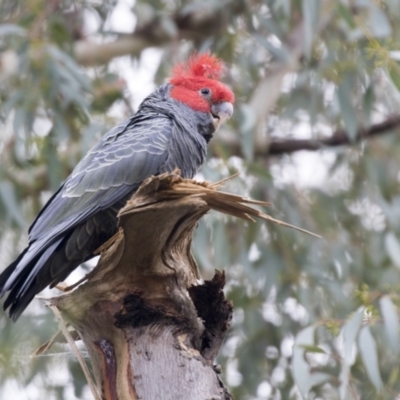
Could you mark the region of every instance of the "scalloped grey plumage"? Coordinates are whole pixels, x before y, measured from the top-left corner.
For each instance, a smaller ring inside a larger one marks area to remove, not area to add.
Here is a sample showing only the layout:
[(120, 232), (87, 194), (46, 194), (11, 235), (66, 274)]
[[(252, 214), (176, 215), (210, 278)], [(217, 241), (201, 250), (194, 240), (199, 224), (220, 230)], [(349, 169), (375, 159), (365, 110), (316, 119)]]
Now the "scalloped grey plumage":
[(29, 245), (22, 253), (0, 276), (0, 297), (10, 290), (3, 309), (10, 307), (9, 315), (16, 320), (36, 294), (50, 284), (51, 288), (64, 279), (80, 264), (94, 256), (94, 251), (117, 231), (117, 212), (132, 195), (144, 179), (150, 176), (172, 171), (176, 168), (181, 169), (183, 177), (192, 178), (205, 159), (207, 143), (214, 132), (214, 128), (211, 114), (194, 111), (187, 106), (169, 97), (170, 84), (165, 84), (144, 100), (136, 114), (111, 130), (91, 149), (41, 211), (29, 229)]

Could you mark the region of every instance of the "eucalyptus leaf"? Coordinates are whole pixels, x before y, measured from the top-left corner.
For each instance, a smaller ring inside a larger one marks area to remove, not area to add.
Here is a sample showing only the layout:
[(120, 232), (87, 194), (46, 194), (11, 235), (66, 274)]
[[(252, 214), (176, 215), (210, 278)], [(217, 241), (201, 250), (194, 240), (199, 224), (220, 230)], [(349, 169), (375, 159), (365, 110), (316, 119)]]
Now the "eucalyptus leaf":
[(347, 320), (341, 331), (343, 338), (343, 343), (344, 347), (343, 352), (344, 353), (342, 366), (340, 374), (340, 388), (339, 386), (340, 399), (342, 400), (346, 399), (347, 392), (348, 388), (350, 368), (354, 362), (355, 358), (353, 352), (360, 327), (361, 327), (364, 309), (360, 308), (351, 318)]
[(326, 352), (321, 348), (317, 346), (313, 345), (303, 345), (299, 346), (302, 347), (306, 352), (315, 353), (320, 353), (325, 354)]
[(400, 268), (400, 244), (393, 232), (388, 232), (385, 236), (385, 246), (388, 254), (393, 264), (398, 268)]
[(379, 302), (382, 316), (387, 337), (390, 345), (395, 356), (399, 353), (399, 320), (397, 312), (395, 307), (392, 301), (389, 296), (383, 296)]
[(363, 308), (361, 308), (346, 322), (342, 330), (343, 337), (344, 343), (344, 361), (347, 365), (351, 365), (354, 361), (352, 354), (353, 348), (360, 328), (362, 323), (363, 313)]
[(361, 357), (368, 376), (371, 382), (374, 386), (377, 392), (381, 392), (383, 388), (383, 384), (379, 370), (378, 358), (376, 344), (368, 326), (364, 326), (360, 331), (358, 339), (358, 345)]
[(386, 4), (389, 10), (391, 15), (393, 15), (397, 17), (400, 17), (400, 1), (398, 0), (386, 0)]
[(310, 378), (310, 388), (321, 385), (329, 381), (332, 377), (330, 374), (326, 373), (323, 373), (317, 372), (312, 374)]
[(310, 369), (309, 365), (305, 359), (306, 350), (303, 346), (314, 346), (314, 337), (315, 327), (311, 326), (304, 329), (298, 333), (295, 339), (293, 350), (292, 368), (294, 380), (303, 398), (307, 398), (310, 389), (312, 384)]
[(0, 181), (0, 197), (3, 202), (9, 216), (21, 227), (26, 227), (26, 223), (22, 215), (20, 210), (18, 208), (18, 203), (15, 192), (14, 188), (9, 181)]
[(15, 24), (9, 23), (4, 23), (0, 24), (0, 36), (11, 35), (25, 36), (27, 35), (27, 31), (21, 27)]
[(304, 0), (300, 3), (302, 4), (302, 9), (304, 20), (304, 50), (306, 58), (310, 58), (311, 54), (314, 37), (314, 30), (316, 27), (316, 22), (318, 14), (319, 4), (320, 4), (318, 0)]
[(398, 69), (396, 68), (389, 68), (389, 75), (393, 83), (397, 89), (398, 90), (400, 91), (400, 74)]
[(392, 30), (391, 25), (389, 19), (385, 13), (377, 6), (371, 3), (370, 8), (370, 22), (369, 27), (371, 32), (374, 37), (379, 38), (384, 38), (389, 36), (392, 34)]
[(253, 158), (254, 152), (254, 140), (256, 124), (257, 121), (256, 116), (252, 109), (246, 105), (242, 105), (240, 111), (241, 115), (242, 115), (240, 128), (241, 136), (241, 140), (242, 146), (246, 160), (250, 162)]
[(355, 114), (351, 99), (352, 97), (350, 78), (348, 74), (338, 87), (337, 92), (340, 108), (342, 116), (347, 132), (346, 132), (350, 140), (353, 141), (356, 139), (358, 127), (358, 123)]

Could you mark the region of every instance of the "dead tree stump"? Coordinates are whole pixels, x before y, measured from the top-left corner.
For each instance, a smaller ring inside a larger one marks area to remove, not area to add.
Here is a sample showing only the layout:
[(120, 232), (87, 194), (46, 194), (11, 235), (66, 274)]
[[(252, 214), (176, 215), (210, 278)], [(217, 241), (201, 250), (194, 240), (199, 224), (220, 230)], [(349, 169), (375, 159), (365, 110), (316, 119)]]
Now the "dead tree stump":
[(201, 283), (196, 263), (191, 254), (192, 235), (200, 218), (211, 209), (250, 220), (250, 215), (271, 219), (245, 203), (260, 203), (218, 191), (219, 184), (199, 183), (181, 178), (176, 174), (164, 174), (147, 179), (119, 214), (120, 232), (101, 248), (101, 257), (97, 266), (87, 277), (87, 281), (72, 292), (50, 300), (50, 304), (57, 307), (63, 317), (79, 334), (88, 350), (100, 398), (107, 400), (124, 400), (231, 399), (220, 379), (213, 363), (227, 332), (232, 314), (232, 305), (224, 296), (225, 274), (217, 270), (212, 280)]

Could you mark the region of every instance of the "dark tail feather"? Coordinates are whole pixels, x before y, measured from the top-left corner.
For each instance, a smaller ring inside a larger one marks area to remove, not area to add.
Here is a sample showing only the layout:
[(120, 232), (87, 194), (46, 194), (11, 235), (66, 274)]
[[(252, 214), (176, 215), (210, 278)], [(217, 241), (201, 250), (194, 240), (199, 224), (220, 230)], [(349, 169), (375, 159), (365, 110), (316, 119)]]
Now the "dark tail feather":
[(24, 281), (28, 276), (31, 270), (35, 264), (35, 259), (31, 263), (27, 264), (23, 271), (19, 274), (18, 279), (14, 281), (13, 286), (3, 306), (5, 312), (10, 306), (9, 315), (14, 322), (15, 322), (28, 305), (31, 300), (32, 300), (36, 293), (35, 292), (29, 300), (29, 302), (27, 297), (21, 298), (18, 294), (22, 285), (23, 285)]
[[(61, 238), (42, 250), (39, 254), (25, 264), (18, 275), (10, 282), (4, 281), (8, 285), (2, 290), (11, 290), (3, 306), (4, 310), (10, 307), (9, 314), (13, 321), (15, 322), (32, 300), (36, 294), (43, 290), (49, 283), (45, 281), (40, 282), (35, 279), (38, 273), (52, 256), (57, 247), (62, 240)], [(9, 278), (12, 273), (20, 262), (23, 261), (22, 257), (27, 250), (12, 264), (6, 269), (5, 273), (7, 273)], [(10, 267), (11, 271), (7, 271)]]
[[(6, 292), (10, 291), (6, 300), (3, 305), (5, 312), (10, 306), (9, 315), (15, 322), (21, 314), (36, 295), (48, 285), (44, 283), (43, 288), (36, 284), (32, 285), (32, 280), (35, 284), (35, 276), (40, 269), (51, 255), (50, 249), (54, 250), (54, 245), (57, 246), (61, 240), (59, 239), (48, 247), (43, 249), (34, 257), (29, 257), (29, 251), (35, 251), (31, 246), (26, 248), (13, 263), (8, 266), (0, 276), (0, 296), (4, 296)], [(16, 268), (21, 269), (16, 276), (12, 277), (12, 275)], [(29, 293), (26, 292), (27, 283), (29, 284)], [(27, 256), (28, 262), (24, 261), (24, 256)]]
[(0, 298), (4, 296), (5, 292), (10, 289), (6, 289), (6, 285), (11, 275), (23, 257), (26, 253), (28, 251), (29, 247), (28, 247), (24, 249), (24, 250), (18, 257), (15, 261), (10, 264), (0, 275)]
[(9, 314), (10, 318), (15, 322), (37, 294), (47, 286), (39, 287), (37, 285), (33, 286), (33, 285), (22, 295), (16, 295), (16, 291), (17, 287), (12, 290), (9, 295), (4, 305), (4, 309), (7, 309), (10, 305)]
[[(33, 259), (26, 264), (21, 271), (12, 284), (11, 290), (4, 304), (4, 310), (10, 307), (9, 314), (13, 321), (17, 320), (35, 296), (38, 293), (48, 286), (53, 287), (59, 282), (66, 278), (72, 271), (85, 261), (85, 258), (67, 259), (65, 252), (65, 248), (69, 235), (55, 241), (41, 252)], [(86, 259), (93, 255), (86, 255)]]
[[(35, 259), (35, 263), (29, 268), (23, 268), (29, 270), (29, 275), (23, 279), (22, 284), (19, 288), (18, 295), (20, 297), (24, 296), (24, 295), (30, 286), (35, 285), (38, 287), (43, 285), (38, 285), (37, 277), (48, 262), (54, 255), (58, 249), (59, 244), (62, 242), (63, 238), (59, 238), (59, 239), (49, 245), (41, 251)], [(47, 286), (48, 284), (47, 280), (45, 286)], [(20, 281), (22, 279), (17, 279)], [(42, 288), (40, 291), (44, 289)]]
[(93, 218), (74, 228), (61, 234), (41, 238), (31, 244), (0, 276), (0, 297), (6, 292), (10, 292), (3, 306), (6, 311), (9, 307), (9, 315), (15, 322), (35, 296), (38, 293), (48, 286), (53, 287), (59, 282), (64, 279), (83, 262), (93, 257), (93, 253), (98, 247), (109, 239), (116, 232), (116, 213), (114, 208), (97, 214)]

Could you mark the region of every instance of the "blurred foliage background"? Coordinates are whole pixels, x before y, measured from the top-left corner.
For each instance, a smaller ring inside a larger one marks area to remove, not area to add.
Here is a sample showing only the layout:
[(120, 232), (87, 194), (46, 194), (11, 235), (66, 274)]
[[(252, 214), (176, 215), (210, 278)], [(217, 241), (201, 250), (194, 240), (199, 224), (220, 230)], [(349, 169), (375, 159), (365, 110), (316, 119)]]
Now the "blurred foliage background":
[[(263, 223), (248, 224), (213, 213), (205, 217), (196, 232), (194, 251), (205, 278), (212, 276), (214, 268), (226, 269), (228, 277), (227, 294), (235, 306), (233, 324), (219, 359), (223, 369), (223, 377), (236, 399), (400, 399), (399, 328), (398, 317), (400, 276), (400, 0), (29, 0), (0, 0), (0, 270), (6, 267), (26, 244), (28, 226), (48, 198), (91, 146), (112, 126), (132, 114), (145, 96), (166, 79), (172, 65), (194, 51), (211, 49), (227, 62), (226, 80), (237, 96), (234, 119), (216, 135), (210, 146), (209, 159), (198, 178), (217, 180), (239, 171), (241, 175), (228, 184), (226, 190), (272, 202), (269, 214), (324, 236), (321, 240), (284, 228)], [(37, 299), (15, 325), (2, 312), (0, 316), (0, 398), (37, 399), (88, 399), (92, 398), (79, 366), (68, 346), (56, 345), (40, 357), (30, 358), (30, 354), (57, 331), (56, 319)]]

